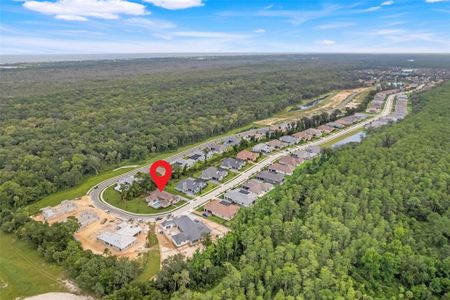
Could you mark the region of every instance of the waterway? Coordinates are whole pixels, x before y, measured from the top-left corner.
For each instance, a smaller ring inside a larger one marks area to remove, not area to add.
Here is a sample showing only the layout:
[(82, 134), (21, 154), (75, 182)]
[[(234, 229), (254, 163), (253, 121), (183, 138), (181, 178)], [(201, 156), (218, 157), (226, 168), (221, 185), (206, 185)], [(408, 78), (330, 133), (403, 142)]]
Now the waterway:
[(332, 145), (333, 150), (335, 148), (336, 148), (340, 147), (349, 143), (358, 143), (362, 141), (362, 140), (366, 135), (367, 134), (363, 131), (360, 131), (355, 134), (345, 138), (345, 139), (339, 141)]

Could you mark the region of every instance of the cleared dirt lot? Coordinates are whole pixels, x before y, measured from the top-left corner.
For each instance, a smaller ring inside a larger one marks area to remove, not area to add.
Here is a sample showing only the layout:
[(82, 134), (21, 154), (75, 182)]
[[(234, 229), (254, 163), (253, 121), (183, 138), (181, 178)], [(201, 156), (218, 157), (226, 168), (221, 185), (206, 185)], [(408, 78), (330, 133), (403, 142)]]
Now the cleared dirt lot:
[[(112, 214), (108, 214), (101, 210), (94, 207), (89, 196), (84, 196), (80, 199), (70, 201), (76, 205), (76, 210), (66, 213), (58, 214), (58, 215), (47, 220), (50, 225), (59, 222), (64, 222), (70, 217), (74, 217), (78, 218), (83, 213), (89, 212), (99, 218), (81, 228), (74, 234), (75, 239), (79, 240), (84, 250), (90, 250), (94, 253), (99, 254), (103, 254), (107, 248), (110, 254), (120, 257), (126, 257), (132, 259), (136, 259), (141, 253), (145, 253), (149, 250), (146, 246), (148, 226), (144, 224), (139, 224), (142, 230), (143, 231), (136, 236), (137, 240), (130, 246), (122, 251), (119, 251), (112, 247), (108, 246), (101, 241), (97, 240), (97, 236), (104, 231), (114, 232), (117, 228), (118, 224), (126, 221)], [(41, 213), (34, 217), (34, 219), (43, 222), (44, 218)]]
[[(256, 124), (264, 126), (268, 126), (284, 122), (292, 121), (297, 120), (301, 118), (306, 116), (310, 117), (311, 116), (325, 111), (329, 111), (339, 107), (346, 99), (354, 94), (359, 94), (370, 88), (357, 88), (355, 89), (344, 90), (333, 93), (318, 104), (318, 105), (306, 110), (294, 110), (286, 112), (283, 112), (271, 118), (255, 122)], [(353, 103), (353, 99), (350, 103)]]

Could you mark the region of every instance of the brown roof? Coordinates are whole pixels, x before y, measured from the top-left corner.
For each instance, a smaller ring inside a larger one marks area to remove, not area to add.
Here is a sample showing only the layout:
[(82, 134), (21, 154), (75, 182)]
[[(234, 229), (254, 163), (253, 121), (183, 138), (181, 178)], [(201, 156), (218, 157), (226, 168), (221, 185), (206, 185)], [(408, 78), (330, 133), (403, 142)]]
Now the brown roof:
[(296, 166), (299, 164), (301, 164), (304, 160), (300, 158), (296, 158), (292, 156), (288, 155), (281, 158), (278, 162), (281, 164), (295, 167)]
[(244, 184), (243, 183), (243, 188), (255, 194), (259, 195), (270, 190), (273, 186), (273, 185), (264, 182), (257, 179), (251, 179)]
[(236, 157), (239, 159), (246, 160), (250, 160), (255, 161), (259, 156), (259, 154), (258, 153), (254, 153), (247, 150), (243, 150), (239, 152)]
[(145, 198), (147, 202), (150, 202), (157, 199), (158, 200), (163, 203), (167, 203), (170, 204), (170, 202), (178, 200), (178, 197), (170, 193), (164, 191), (160, 192), (159, 190), (154, 190), (156, 191), (153, 191)]
[(272, 140), (272, 141), (265, 143), (269, 146), (273, 148), (281, 148), (287, 145), (287, 144), (281, 141), (277, 140)]
[(333, 127), (326, 125), (322, 125), (317, 128), (317, 129), (324, 132), (329, 133), (327, 132), (331, 132), (335, 129)]
[(298, 132), (291, 135), (299, 139), (310, 140), (312, 137), (313, 136), (304, 131), (301, 132)]
[(270, 164), (269, 169), (270, 171), (274, 171), (279, 173), (288, 174), (292, 174), (294, 169), (294, 167), (286, 165), (284, 165), (277, 163), (275, 163), (271, 165)]
[(236, 214), (240, 208), (239, 206), (225, 201), (221, 201), (216, 199), (209, 202), (204, 206), (204, 210), (211, 212), (213, 214), (228, 220), (232, 219)]

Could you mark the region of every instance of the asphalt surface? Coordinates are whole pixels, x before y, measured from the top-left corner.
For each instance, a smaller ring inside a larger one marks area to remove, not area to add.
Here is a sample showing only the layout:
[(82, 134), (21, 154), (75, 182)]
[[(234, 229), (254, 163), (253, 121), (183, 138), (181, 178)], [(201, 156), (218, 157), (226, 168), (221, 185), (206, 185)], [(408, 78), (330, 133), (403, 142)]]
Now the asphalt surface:
[[(271, 154), (247, 170), (240, 172), (238, 176), (227, 182), (220, 185), (215, 189), (206, 194), (189, 201), (186, 205), (177, 208), (172, 211), (152, 215), (131, 213), (111, 205), (103, 201), (102, 195), (104, 190), (110, 186), (116, 183), (119, 179), (134, 175), (139, 172), (148, 172), (150, 165), (138, 168), (113, 178), (108, 179), (95, 186), (87, 193), (91, 198), (95, 207), (115, 214), (122, 218), (142, 219), (146, 221), (151, 221), (171, 215), (181, 215), (191, 211), (218, 196), (228, 190), (239, 185), (283, 156), (298, 150), (303, 150), (312, 145), (318, 145), (335, 139), (357, 129), (362, 128), (369, 123), (389, 114), (392, 110), (393, 106), (393, 101), (396, 94), (388, 96), (382, 112), (378, 115), (344, 129), (338, 132), (309, 143), (284, 150)], [(231, 137), (241, 137), (256, 129), (246, 132), (209, 141), (186, 150), (166, 159), (169, 163), (179, 158), (183, 158), (190, 153), (204, 148), (211, 143), (223, 141)]]

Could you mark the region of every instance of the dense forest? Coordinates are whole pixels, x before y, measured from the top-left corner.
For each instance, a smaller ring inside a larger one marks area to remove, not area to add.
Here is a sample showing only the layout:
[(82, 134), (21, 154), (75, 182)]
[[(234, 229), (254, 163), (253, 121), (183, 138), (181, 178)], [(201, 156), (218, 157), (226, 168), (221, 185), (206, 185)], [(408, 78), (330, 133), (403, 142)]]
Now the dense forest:
[[(271, 60), (253, 62), (247, 58), (248, 62), (237, 66), (234, 58), (223, 62), (199, 63), (195, 72), (191, 71), (195, 64), (190, 61), (164, 70), (160, 61), (117, 62), (94, 62), (33, 65), (15, 69), (1, 70), (2, 85), (0, 125), (0, 197), (2, 206), (12, 208), (20, 207), (54, 192), (80, 183), (84, 177), (127, 161), (143, 161), (152, 153), (165, 151), (219, 134), (269, 116), (285, 107), (334, 89), (356, 87), (361, 74), (351, 64), (295, 60), (290, 62)], [(137, 75), (129, 75), (130, 70), (137, 70)], [(123, 77), (118, 73), (121, 68), (125, 71)]]
[(107, 299), (275, 299), (448, 299), (450, 295), (450, 152), (450, 117), (450, 83), (421, 95), (414, 95), (412, 100), (414, 114), (398, 124), (373, 132), (361, 145), (351, 145), (333, 152), (328, 150), (315, 163), (291, 176), (286, 183), (258, 201), (255, 206), (242, 210), (232, 224), (232, 232), (187, 262), (176, 256), (167, 261), (154, 282), (128, 284)]

